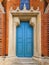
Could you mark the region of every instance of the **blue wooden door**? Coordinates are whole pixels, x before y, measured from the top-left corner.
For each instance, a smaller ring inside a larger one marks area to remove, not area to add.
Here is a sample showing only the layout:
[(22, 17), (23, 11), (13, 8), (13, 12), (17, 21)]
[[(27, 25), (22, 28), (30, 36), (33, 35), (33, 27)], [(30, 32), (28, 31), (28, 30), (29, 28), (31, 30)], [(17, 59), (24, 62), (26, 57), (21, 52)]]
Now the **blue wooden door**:
[(22, 20), (20, 24), (16, 29), (16, 55), (19, 57), (32, 57), (33, 55), (33, 27), (30, 26), (29, 22), (24, 21), (26, 22), (23, 21), (22, 23)]

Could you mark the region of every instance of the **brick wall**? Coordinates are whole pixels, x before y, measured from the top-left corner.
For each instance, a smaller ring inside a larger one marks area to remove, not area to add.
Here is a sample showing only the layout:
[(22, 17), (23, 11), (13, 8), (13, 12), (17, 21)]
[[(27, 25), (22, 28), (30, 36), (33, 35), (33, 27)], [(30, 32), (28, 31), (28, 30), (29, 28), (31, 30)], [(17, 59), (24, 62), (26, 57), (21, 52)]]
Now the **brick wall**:
[(49, 0), (45, 0), (48, 2), (49, 4)]
[(41, 24), (41, 42), (42, 50), (41, 48), (42, 52), (42, 56), (47, 56), (48, 55), (47, 48), (48, 50), (47, 43), (47, 14), (42, 14), (41, 19), (42, 19), (41, 22), (42, 26)]
[(3, 0), (0, 0), (1, 3)]
[(2, 11), (0, 11), (0, 56), (6, 55), (5, 54), (5, 14), (2, 13)]
[[(48, 45), (47, 38), (47, 14), (44, 13), (44, 9), (45, 5), (44, 1), (36, 0), (30, 0), (30, 7), (33, 6), (35, 10), (36, 9), (37, 9), (38, 6), (41, 12), (41, 25), (42, 23), (41, 28), (41, 51), (42, 51), (41, 55), (43, 56), (47, 56), (48, 54), (48, 48), (47, 43)], [(9, 24), (9, 11), (12, 5), (13, 9), (17, 9), (15, 8), (20, 5), (20, 0), (13, 0), (7, 1), (9, 0), (4, 0), (3, 3), (3, 4), (5, 8), (6, 14), (5, 18), (6, 16), (6, 34), (5, 32), (6, 36), (6, 53), (4, 54), (8, 55), (8, 34), (9, 32), (8, 30), (9, 26), (8, 28)], [(5, 3), (6, 3), (6, 4), (5, 5)]]
[(49, 11), (48, 14), (48, 18), (47, 16), (48, 20), (47, 27), (47, 31), (48, 35), (47, 33), (47, 38), (48, 46), (47, 44), (48, 48), (48, 57), (49, 55)]

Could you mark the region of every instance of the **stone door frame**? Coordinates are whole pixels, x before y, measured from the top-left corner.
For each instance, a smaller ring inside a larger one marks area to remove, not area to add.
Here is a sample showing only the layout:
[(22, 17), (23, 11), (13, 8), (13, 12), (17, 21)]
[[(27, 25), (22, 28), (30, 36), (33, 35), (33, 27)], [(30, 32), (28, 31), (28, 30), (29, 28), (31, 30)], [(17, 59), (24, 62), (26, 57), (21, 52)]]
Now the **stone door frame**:
[(25, 9), (26, 10), (10, 10), (9, 15), (9, 36), (8, 40), (9, 38), (8, 49), (8, 56), (12, 56), (15, 57), (16, 55), (16, 26), (20, 25), (20, 20), (24, 20), (25, 21), (29, 20), (30, 21), (30, 25), (34, 27), (34, 56), (37, 57), (41, 57), (41, 12), (37, 10), (32, 10), (34, 11), (30, 10), (29, 11)]

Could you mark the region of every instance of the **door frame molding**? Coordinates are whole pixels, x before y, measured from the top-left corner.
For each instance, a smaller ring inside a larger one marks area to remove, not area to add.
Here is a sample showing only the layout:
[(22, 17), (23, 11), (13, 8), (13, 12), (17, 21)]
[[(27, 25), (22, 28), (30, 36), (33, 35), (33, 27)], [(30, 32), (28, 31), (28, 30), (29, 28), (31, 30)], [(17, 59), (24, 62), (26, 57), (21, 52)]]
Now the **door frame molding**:
[(15, 58), (16, 54), (16, 26), (20, 25), (20, 20), (26, 21), (29, 20), (30, 24), (30, 25), (34, 27), (34, 56), (37, 57), (41, 57), (41, 12), (37, 10), (33, 10), (32, 12), (32, 9), (28, 10), (22, 9), (24, 10), (18, 10), (20, 9), (15, 10), (11, 9), (9, 13), (9, 36), (8, 40), (9, 38), (8, 49), (8, 56), (14, 56)]

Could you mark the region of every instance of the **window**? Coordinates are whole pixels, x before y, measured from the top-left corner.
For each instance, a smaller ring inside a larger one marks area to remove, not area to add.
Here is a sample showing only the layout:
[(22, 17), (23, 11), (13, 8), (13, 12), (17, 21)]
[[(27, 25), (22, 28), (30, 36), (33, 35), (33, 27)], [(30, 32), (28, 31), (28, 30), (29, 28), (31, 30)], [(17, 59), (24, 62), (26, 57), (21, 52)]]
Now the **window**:
[(28, 0), (21, 0), (20, 3), (20, 9), (22, 10), (24, 6), (24, 3), (26, 5), (26, 9), (29, 10), (30, 8), (30, 1)]

